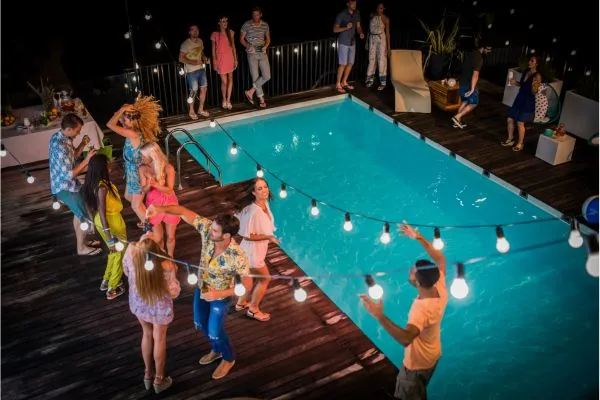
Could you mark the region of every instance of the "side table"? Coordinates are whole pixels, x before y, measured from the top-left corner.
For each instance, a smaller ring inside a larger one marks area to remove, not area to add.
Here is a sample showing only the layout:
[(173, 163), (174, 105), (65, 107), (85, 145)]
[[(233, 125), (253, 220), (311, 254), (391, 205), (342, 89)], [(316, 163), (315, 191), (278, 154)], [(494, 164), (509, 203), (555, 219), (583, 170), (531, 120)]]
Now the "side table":
[(542, 134), (539, 137), (535, 156), (552, 165), (558, 165), (570, 161), (573, 153), (576, 141), (573, 137), (566, 135), (559, 138), (550, 137)]
[(459, 82), (457, 81), (455, 87), (450, 87), (446, 84), (442, 84), (442, 81), (428, 81), (428, 83), (433, 103), (439, 108), (445, 111), (454, 111), (459, 108), (461, 103), (460, 99), (459, 90)]

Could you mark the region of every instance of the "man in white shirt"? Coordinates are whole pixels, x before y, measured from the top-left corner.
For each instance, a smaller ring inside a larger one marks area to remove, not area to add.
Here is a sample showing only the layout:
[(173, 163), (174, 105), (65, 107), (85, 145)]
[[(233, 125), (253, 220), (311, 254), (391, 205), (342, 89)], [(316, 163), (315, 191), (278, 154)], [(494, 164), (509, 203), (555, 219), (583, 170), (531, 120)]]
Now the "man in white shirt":
[(190, 25), (189, 30), (190, 37), (183, 42), (180, 48), (179, 61), (184, 64), (184, 70), (186, 74), (186, 81), (190, 94), (188, 100), (191, 96), (192, 101), (189, 105), (189, 115), (193, 120), (197, 120), (198, 116), (194, 111), (194, 103), (199, 89), (199, 97), (198, 114), (204, 117), (208, 117), (209, 113), (204, 110), (204, 105), (206, 97), (207, 86), (206, 65), (210, 61), (204, 54), (203, 40), (199, 38), (199, 30), (197, 25)]

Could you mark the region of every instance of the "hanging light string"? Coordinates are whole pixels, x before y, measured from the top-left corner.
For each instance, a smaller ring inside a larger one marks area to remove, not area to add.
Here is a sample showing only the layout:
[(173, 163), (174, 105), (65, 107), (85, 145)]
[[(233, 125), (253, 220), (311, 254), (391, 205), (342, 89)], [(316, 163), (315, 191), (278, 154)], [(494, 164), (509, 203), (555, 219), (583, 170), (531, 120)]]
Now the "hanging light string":
[[(417, 227), (445, 230), (454, 229), (496, 228), (497, 227), (509, 227), (539, 223), (551, 222), (561, 220), (561, 218), (554, 217), (542, 218), (532, 220), (511, 222), (499, 224), (482, 224), (460, 225), (438, 225), (418, 223), (413, 222), (388, 220), (360, 213), (348, 211), (336, 205), (317, 199), (313, 196), (302, 190), (283, 181), (285, 180), (269, 169), (265, 169), (263, 165), (244, 148), (240, 146), (228, 131), (217, 119), (212, 119), (210, 125), (212, 127), (218, 126), (232, 142), (231, 150), (235, 149), (234, 156), (240, 150), (257, 165), (257, 176), (261, 177), (265, 171), (282, 183), (282, 191), (286, 191), (289, 188), (312, 200), (312, 209), (316, 209), (316, 203), (323, 205), (338, 211), (344, 214), (346, 222), (350, 222), (350, 215), (364, 219), (387, 224), (408, 224), (412, 226)], [(569, 219), (577, 218), (583, 215), (577, 215)]]

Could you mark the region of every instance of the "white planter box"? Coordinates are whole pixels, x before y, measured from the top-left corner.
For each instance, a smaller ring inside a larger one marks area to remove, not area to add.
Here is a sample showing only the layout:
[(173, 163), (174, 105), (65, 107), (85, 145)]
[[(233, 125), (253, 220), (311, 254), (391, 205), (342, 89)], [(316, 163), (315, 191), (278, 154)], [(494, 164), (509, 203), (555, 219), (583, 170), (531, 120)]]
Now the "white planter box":
[(587, 140), (599, 132), (599, 103), (578, 94), (571, 90), (566, 92), (559, 123), (564, 123), (567, 131), (574, 135)]
[[(522, 73), (515, 68), (510, 68), (507, 73), (506, 81), (503, 98), (503, 104), (504, 104), (510, 107), (513, 103), (519, 90), (519, 86), (508, 86), (510, 72), (514, 73), (513, 74), (513, 79), (518, 82), (521, 80)], [(563, 81), (559, 80), (555, 80), (549, 84), (551, 85), (559, 96), (561, 95)]]
[(552, 165), (558, 165), (570, 161), (572, 157), (576, 140), (570, 136), (566, 135), (561, 138), (553, 138), (543, 135), (539, 135), (538, 143), (535, 156), (541, 159)]

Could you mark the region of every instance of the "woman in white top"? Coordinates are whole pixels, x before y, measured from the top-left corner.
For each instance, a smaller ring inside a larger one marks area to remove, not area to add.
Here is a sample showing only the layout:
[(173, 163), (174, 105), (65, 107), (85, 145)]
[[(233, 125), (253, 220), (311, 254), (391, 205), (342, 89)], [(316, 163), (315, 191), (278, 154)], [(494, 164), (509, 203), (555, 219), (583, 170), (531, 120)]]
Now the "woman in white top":
[(252, 274), (265, 276), (260, 278), (254, 278), (256, 284), (253, 289), (248, 290), (245, 295), (239, 298), (235, 308), (237, 312), (248, 308), (246, 315), (260, 321), (269, 321), (270, 315), (259, 310), (259, 305), (266, 292), (270, 278), (270, 274), (265, 262), (269, 242), (279, 244), (278, 240), (274, 235), (275, 228), (274, 223), (274, 218), (269, 206), (269, 201), (273, 199), (267, 183), (264, 179), (256, 178), (251, 181), (248, 191), (248, 195), (241, 201), (241, 210), (238, 216), (240, 223), (239, 235), (243, 238), (240, 246), (246, 254), (249, 260)]

